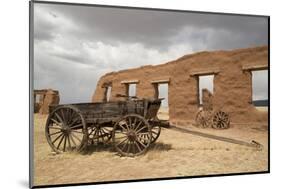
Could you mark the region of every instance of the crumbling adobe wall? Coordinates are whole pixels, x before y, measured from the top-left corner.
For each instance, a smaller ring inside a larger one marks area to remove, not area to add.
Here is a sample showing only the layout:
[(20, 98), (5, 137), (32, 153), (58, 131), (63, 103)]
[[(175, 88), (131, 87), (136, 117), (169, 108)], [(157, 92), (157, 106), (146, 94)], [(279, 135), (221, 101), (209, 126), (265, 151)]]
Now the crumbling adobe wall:
[(49, 113), (49, 106), (51, 105), (55, 105), (59, 104), (60, 99), (59, 94), (59, 92), (55, 90), (49, 89), (43, 89), (41, 90), (34, 90), (34, 101), (36, 95), (39, 96), (39, 103), (34, 102), (34, 113), (47, 114)]
[(267, 123), (268, 116), (266, 112), (259, 112), (252, 104), (252, 87), (251, 68), (266, 68), (268, 64), (268, 46), (259, 47), (226, 51), (201, 52), (184, 56), (174, 61), (159, 65), (153, 66), (145, 66), (138, 68), (109, 73), (101, 77), (98, 83), (94, 94), (92, 98), (92, 102), (99, 102), (103, 100), (104, 96), (104, 88), (102, 88), (103, 83), (112, 81), (111, 100), (123, 100), (114, 96), (119, 93), (125, 94), (126, 88), (122, 81), (131, 80), (139, 80), (136, 93), (139, 98), (153, 98), (155, 91), (151, 81), (157, 80), (170, 79), (168, 96), (169, 108), (169, 114), (170, 122), (180, 124), (180, 122), (193, 122), (199, 107), (198, 96), (198, 75), (209, 73), (214, 73), (214, 89), (212, 101), (214, 110), (221, 109), (229, 113), (231, 117), (231, 121), (235, 123), (246, 123), (259, 122)]

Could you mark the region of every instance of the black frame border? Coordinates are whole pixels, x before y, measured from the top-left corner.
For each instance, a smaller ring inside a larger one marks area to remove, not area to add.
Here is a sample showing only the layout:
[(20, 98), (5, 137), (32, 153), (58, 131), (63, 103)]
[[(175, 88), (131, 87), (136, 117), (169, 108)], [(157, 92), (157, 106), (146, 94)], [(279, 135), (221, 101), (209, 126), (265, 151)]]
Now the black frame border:
[[(96, 185), (103, 184), (126, 183), (152, 181), (174, 180), (179, 179), (204, 178), (213, 177), (234, 176), (245, 175), (266, 174), (270, 173), (270, 110), (270, 16), (268, 15), (243, 14), (235, 13), (211, 12), (205, 11), (197, 11), (174, 9), (166, 9), (160, 8), (140, 7), (122, 6), (110, 5), (92, 4), (84, 3), (71, 3), (67, 2), (45, 1), (30, 0), (29, 3), (29, 188), (39, 188), (62, 187), (73, 186)], [(95, 7), (106, 8), (131, 9), (136, 10), (155, 11), (176, 12), (189, 13), (208, 14), (223, 15), (238, 16), (259, 17), (263, 17), (268, 19), (268, 170), (266, 171), (251, 172), (231, 173), (221, 174), (199, 175), (193, 176), (171, 177), (140, 179), (123, 180), (111, 181), (93, 182), (81, 183), (57, 184), (45, 185), (34, 185), (33, 180), (34, 167), (33, 160), (34, 155), (33, 140), (33, 107), (33, 79), (34, 69), (33, 71), (34, 59), (33, 61), (34, 54), (34, 4), (51, 4), (56, 5), (79, 6)]]

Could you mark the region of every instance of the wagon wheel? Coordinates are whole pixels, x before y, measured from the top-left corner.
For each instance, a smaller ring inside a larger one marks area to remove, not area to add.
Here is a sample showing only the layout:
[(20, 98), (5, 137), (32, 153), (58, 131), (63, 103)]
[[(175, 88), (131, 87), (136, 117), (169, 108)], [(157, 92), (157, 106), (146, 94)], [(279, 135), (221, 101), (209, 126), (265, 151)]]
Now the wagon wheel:
[(160, 126), (156, 123), (161, 121), (156, 117), (151, 120), (152, 122), (151, 124), (150, 122), (151, 128), (151, 144), (155, 142), (158, 138), (160, 136), (161, 130), (161, 126)]
[(45, 134), (48, 142), (52, 149), (57, 153), (62, 152), (76, 150), (81, 150), (85, 146), (87, 139), (87, 133), (85, 121), (83, 116), (78, 109), (72, 106), (61, 106), (52, 111), (47, 120), (45, 130)]
[(112, 137), (115, 149), (122, 155), (124, 156), (128, 156), (132, 157), (138, 155), (140, 155), (146, 152), (151, 142), (152, 135), (151, 128), (148, 122), (141, 116), (135, 114), (131, 114), (123, 117), (118, 121), (116, 123), (114, 126), (114, 131), (113, 129)]
[(213, 123), (212, 127), (218, 129), (226, 129), (230, 127), (230, 121), (229, 116), (226, 112), (220, 111), (218, 111), (218, 113), (217, 111), (213, 117)]
[(204, 128), (210, 127), (212, 124), (212, 112), (210, 111), (204, 110), (200, 110), (197, 114), (195, 120), (197, 126), (200, 126)]
[[(160, 135), (161, 131), (161, 127), (159, 126), (152, 126), (151, 129), (151, 141), (150, 143), (152, 144), (157, 140)], [(150, 136), (146, 136), (150, 133), (146, 133), (148, 134), (143, 134), (141, 135), (145, 138), (147, 138)]]
[(160, 135), (161, 131), (161, 127), (159, 126), (152, 126), (151, 131), (151, 144), (155, 142), (158, 138)]
[(109, 142), (112, 137), (112, 127), (107, 126), (95, 125), (91, 127), (88, 127), (88, 142), (91, 144), (97, 144), (101, 143), (106, 144)]

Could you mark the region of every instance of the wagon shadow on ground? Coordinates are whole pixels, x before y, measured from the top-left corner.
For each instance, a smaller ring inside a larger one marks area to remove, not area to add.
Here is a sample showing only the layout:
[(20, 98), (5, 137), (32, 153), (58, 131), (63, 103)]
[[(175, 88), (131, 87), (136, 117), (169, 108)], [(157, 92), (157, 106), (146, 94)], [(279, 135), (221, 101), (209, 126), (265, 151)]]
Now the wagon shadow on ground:
[(85, 148), (81, 153), (83, 155), (90, 155), (97, 152), (104, 152), (106, 151), (111, 152), (115, 152), (113, 145), (110, 143), (106, 144), (102, 144), (102, 143), (100, 144), (95, 144), (89, 145), (86, 147)]
[(173, 149), (171, 144), (168, 144), (160, 142), (156, 142), (156, 143), (151, 144), (148, 150), (149, 151), (168, 151), (172, 149)]
[[(115, 153), (117, 154), (116, 149), (115, 151), (113, 143), (109, 143), (107, 144), (97, 144), (89, 145), (80, 153), (83, 155), (90, 155), (97, 152), (106, 152), (104, 151)], [(166, 144), (161, 142), (158, 142), (151, 144), (148, 150), (148, 154), (149, 152), (150, 151), (168, 151), (172, 149), (172, 145), (170, 144)]]

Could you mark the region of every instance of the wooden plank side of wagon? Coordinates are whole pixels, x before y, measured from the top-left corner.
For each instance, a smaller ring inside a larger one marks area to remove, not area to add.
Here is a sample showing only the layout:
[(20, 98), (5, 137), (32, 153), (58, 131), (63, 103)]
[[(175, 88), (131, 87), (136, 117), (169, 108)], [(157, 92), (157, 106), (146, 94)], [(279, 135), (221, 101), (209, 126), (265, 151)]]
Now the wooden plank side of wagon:
[(120, 117), (123, 115), (124, 109), (123, 111), (124, 103), (120, 102), (108, 102), (106, 103), (99, 103), (97, 106), (93, 105), (92, 108), (83, 108), (81, 109), (82, 113), (88, 122), (93, 122), (97, 123), (101, 121), (101, 122), (108, 121), (106, 120), (110, 121), (111, 119), (115, 119), (116, 117)]

